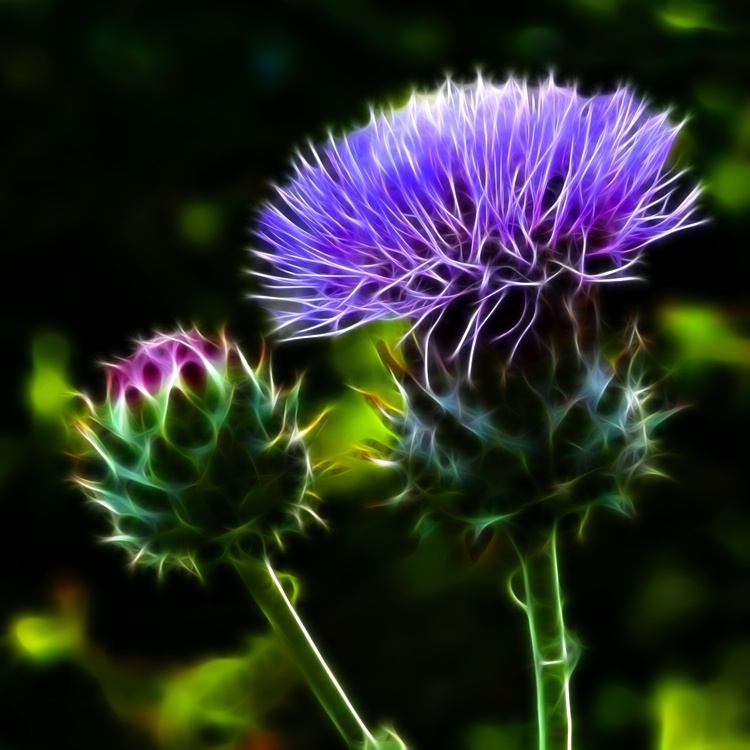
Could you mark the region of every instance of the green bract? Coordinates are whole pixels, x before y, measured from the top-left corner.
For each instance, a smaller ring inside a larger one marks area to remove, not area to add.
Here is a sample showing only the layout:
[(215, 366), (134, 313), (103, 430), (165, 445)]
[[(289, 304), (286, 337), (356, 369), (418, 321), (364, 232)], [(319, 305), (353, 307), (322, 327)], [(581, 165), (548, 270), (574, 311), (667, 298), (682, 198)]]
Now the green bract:
[(92, 501), (108, 512), (113, 532), (105, 539), (125, 549), (133, 562), (159, 568), (179, 566), (200, 575), (206, 566), (238, 553), (259, 553), (286, 531), (300, 528), (306, 514), (313, 513), (308, 488), (309, 460), (296, 417), (298, 386), (284, 392), (275, 386), (268, 362), (263, 358), (253, 370), (237, 346), (222, 335), (212, 340), (195, 331), (179, 331), (140, 342), (132, 356), (106, 365), (107, 393), (102, 403), (88, 402), (87, 414), (74, 425), (87, 441), (75, 479)]

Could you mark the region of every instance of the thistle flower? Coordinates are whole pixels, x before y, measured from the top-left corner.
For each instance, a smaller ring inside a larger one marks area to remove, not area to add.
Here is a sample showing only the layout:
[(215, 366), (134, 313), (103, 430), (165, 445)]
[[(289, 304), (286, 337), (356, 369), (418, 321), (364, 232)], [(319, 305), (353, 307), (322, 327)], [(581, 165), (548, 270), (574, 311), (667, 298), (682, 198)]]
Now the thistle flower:
[(470, 377), (476, 347), (505, 338), (512, 352), (534, 322), (552, 284), (575, 289), (632, 278), (645, 246), (690, 224), (699, 190), (677, 191), (679, 172), (665, 164), (681, 124), (670, 124), (667, 112), (654, 112), (627, 87), (606, 95), (582, 96), (574, 88), (557, 86), (551, 78), (535, 87), (513, 78), (499, 86), (480, 78), (464, 86), (449, 81), (431, 95), (414, 94), (403, 109), (372, 115), (368, 125), (297, 156), (292, 178), (261, 211), (256, 234), (264, 244), (253, 253), (266, 267), (256, 272), (265, 286), (256, 296), (270, 309), (278, 329), (291, 338), (331, 335), (376, 319), (408, 318), (427, 362), (436, 344), (436, 361), (456, 364), (460, 373)]
[(237, 346), (224, 336), (209, 339), (195, 330), (180, 330), (141, 341), (131, 356), (106, 365), (107, 395), (101, 404), (89, 403), (88, 413), (74, 425), (87, 441), (76, 480), (91, 501), (106, 510), (113, 530), (107, 540), (125, 549), (133, 562), (155, 567), (179, 566), (200, 575), (204, 566), (258, 542), (262, 544), (301, 524), (304, 513), (312, 512), (307, 502), (308, 459), (295, 419), (297, 388), (284, 393), (275, 386), (266, 360), (252, 370)]

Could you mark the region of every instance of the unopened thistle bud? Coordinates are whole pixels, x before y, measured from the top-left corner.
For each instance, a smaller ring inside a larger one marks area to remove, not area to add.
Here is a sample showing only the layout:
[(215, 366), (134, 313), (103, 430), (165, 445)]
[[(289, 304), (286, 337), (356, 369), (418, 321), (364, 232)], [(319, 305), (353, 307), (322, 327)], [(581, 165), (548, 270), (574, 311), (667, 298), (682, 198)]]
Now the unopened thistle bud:
[(274, 384), (268, 363), (263, 357), (257, 367), (251, 368), (239, 348), (224, 335), (210, 339), (195, 330), (180, 330), (141, 341), (132, 355), (106, 365), (107, 393), (101, 404), (88, 401), (88, 413), (75, 424), (87, 442), (75, 479), (92, 502), (106, 510), (112, 529), (106, 540), (125, 548), (132, 562), (155, 567), (180, 566), (201, 576), (205, 566), (231, 555), (260, 549), (289, 529), (299, 528), (309, 507), (307, 454), (296, 421), (297, 387), (284, 392)]

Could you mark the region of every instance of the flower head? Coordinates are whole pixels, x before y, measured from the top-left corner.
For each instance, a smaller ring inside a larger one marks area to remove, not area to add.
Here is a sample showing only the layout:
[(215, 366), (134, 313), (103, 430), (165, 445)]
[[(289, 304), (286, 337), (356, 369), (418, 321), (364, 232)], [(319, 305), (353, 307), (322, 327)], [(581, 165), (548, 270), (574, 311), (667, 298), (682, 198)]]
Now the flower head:
[(404, 109), (373, 115), (367, 126), (313, 149), (308, 159), (298, 154), (292, 178), (261, 211), (256, 234), (265, 245), (253, 253), (267, 265), (258, 273), (266, 288), (255, 297), (262, 299), (289, 337), (330, 335), (378, 318), (408, 318), (425, 352), (437, 341), (441, 360), (462, 359), (461, 369), (468, 374), (478, 344), (506, 338), (514, 346), (532, 326), (551, 282), (567, 279), (571, 290), (602, 282), (630, 279), (645, 246), (690, 224), (698, 189), (678, 195), (675, 186), (680, 173), (665, 165), (680, 125), (670, 124), (667, 113), (652, 111), (626, 87), (607, 95), (581, 96), (574, 88), (557, 86), (551, 79), (534, 87), (512, 78), (500, 86), (480, 78), (464, 86), (449, 81), (431, 95), (413, 95)]
[(102, 403), (89, 402), (88, 412), (74, 425), (86, 440), (76, 480), (93, 503), (106, 510), (113, 530), (107, 539), (125, 549), (134, 562), (160, 568), (177, 565), (200, 575), (205, 565), (252, 545), (276, 538), (285, 530), (299, 525), (307, 506), (308, 458), (296, 421), (297, 388), (285, 393), (276, 387), (266, 361), (251, 369), (238, 347), (224, 336), (209, 339), (195, 330), (180, 330), (141, 341), (132, 355), (106, 365), (107, 393)]

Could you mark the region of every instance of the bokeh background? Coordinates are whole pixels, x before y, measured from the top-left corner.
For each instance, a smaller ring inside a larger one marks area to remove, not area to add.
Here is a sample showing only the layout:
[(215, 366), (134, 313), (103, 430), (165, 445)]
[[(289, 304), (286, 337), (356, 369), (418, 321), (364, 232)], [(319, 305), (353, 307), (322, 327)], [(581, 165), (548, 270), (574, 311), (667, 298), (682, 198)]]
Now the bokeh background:
[[(139, 694), (149, 683), (208, 659), (242, 652), (248, 635), (265, 633), (265, 623), (230, 570), (203, 585), (179, 575), (159, 582), (148, 572), (128, 571), (118, 552), (95, 541), (107, 529), (67, 480), (71, 471), (60, 417), (70, 385), (92, 394), (102, 387), (98, 361), (129, 352), (134, 337), (193, 323), (208, 331), (223, 325), (252, 349), (266, 323), (245, 296), (254, 209), (285, 176), (292, 149), (367, 121), (369, 106), (402, 102), (412, 88), (431, 89), (446, 76), (470, 80), (478, 69), (500, 81), (510, 73), (539, 77), (550, 72), (590, 93), (626, 82), (686, 123), (677, 156), (706, 187), (701, 210), (710, 223), (649, 248), (643, 282), (610, 292), (606, 303), (610, 316), (638, 315), (674, 371), (670, 386), (675, 403), (690, 405), (666, 426), (662, 439), (671, 480), (645, 485), (635, 518), (601, 514), (591, 520), (581, 541), (569, 534), (562, 549), (568, 621), (584, 648), (573, 682), (578, 748), (750, 749), (750, 480), (747, 457), (750, 404), (750, 253), (750, 32), (743, 3), (690, 0), (581, 0), (513, 3), (491, 12), (475, 0), (448, 5), (296, 0), (254, 4), (232, 11), (217, 4), (0, 0), (0, 322), (4, 403), (0, 425), (0, 749), (13, 750), (159, 748), (152, 720), (133, 721), (118, 679)], [(523, 616), (504, 595), (508, 555), (499, 543), (471, 549), (454, 532), (439, 529), (418, 546), (403, 515), (365, 507), (355, 498), (325, 510), (331, 528), (294, 541), (280, 564), (302, 581), (299, 608), (368, 721), (392, 720), (413, 748), (529, 748), (533, 693)], [(291, 685), (288, 699), (240, 738), (207, 723), (172, 747), (335, 748), (338, 740), (305, 688)], [(97, 677), (64, 657), (43, 666), (20, 647), (12, 629), (20, 616), (50, 613), (70, 601), (86, 601), (87, 646), (107, 668)], [(324, 344), (285, 348), (284, 366), (314, 370), (326, 353)]]

